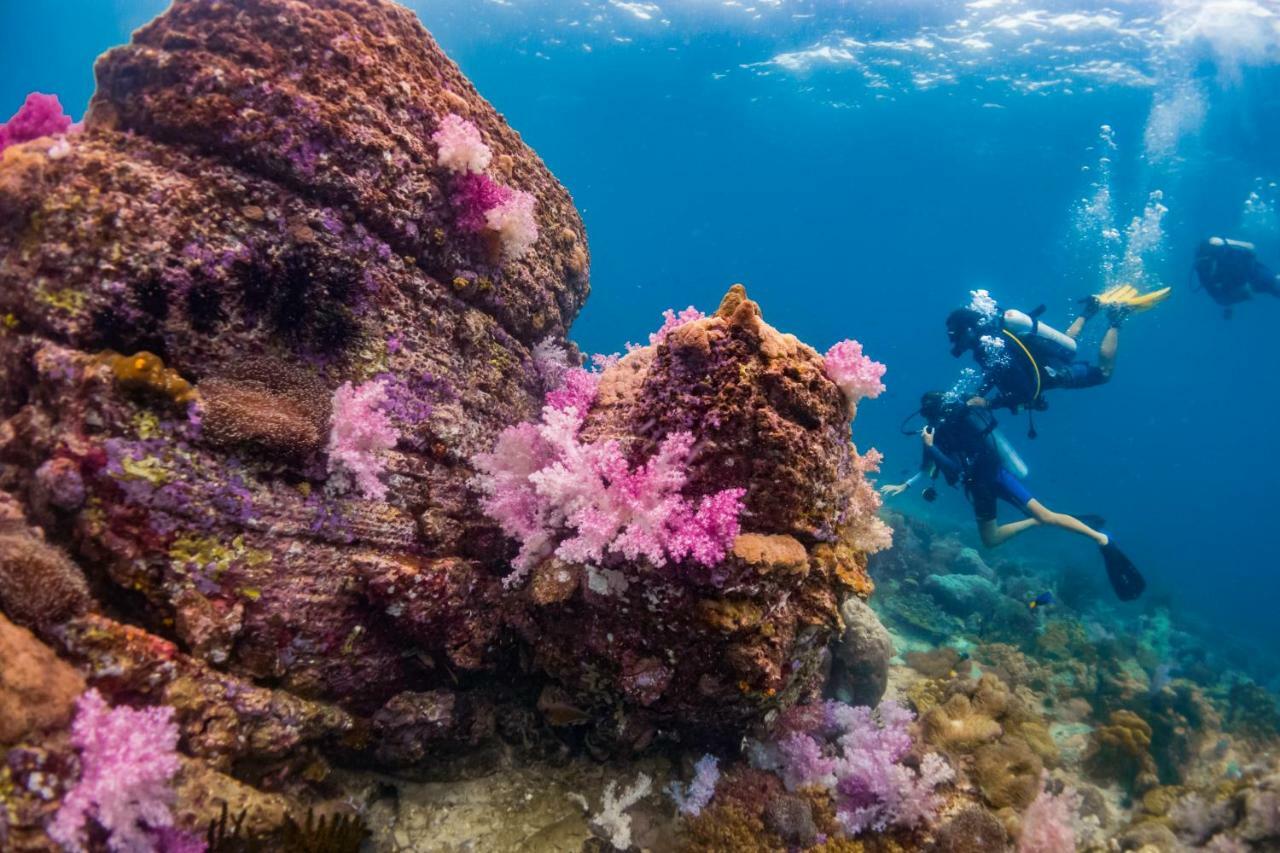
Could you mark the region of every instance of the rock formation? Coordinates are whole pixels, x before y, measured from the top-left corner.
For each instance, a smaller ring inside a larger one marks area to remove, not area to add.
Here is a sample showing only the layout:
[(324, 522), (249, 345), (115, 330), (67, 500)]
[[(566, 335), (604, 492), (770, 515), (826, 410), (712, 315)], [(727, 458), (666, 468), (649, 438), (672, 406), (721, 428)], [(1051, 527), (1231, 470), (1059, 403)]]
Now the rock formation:
[[(585, 231), (567, 191), (443, 53), (408, 10), (381, 0), (182, 0), (97, 63), (98, 88), (80, 134), (11, 145), (0, 164), (0, 606), (114, 701), (174, 706), (190, 781), (216, 774), (242, 805), (255, 794), (237, 783), (322, 778), (330, 762), (357, 759), (412, 766), (441, 746), (474, 743), (505, 727), (495, 708), (539, 705), (546, 723), (607, 718), (614, 744), (643, 748), (661, 728), (688, 728), (732, 738), (771, 709), (813, 694), (824, 677), (844, 598), (869, 595), (865, 552), (882, 542), (864, 459), (848, 443), (849, 408), (814, 350), (768, 326), (740, 286), (731, 290), (714, 316), (686, 324), (606, 370), (583, 436), (616, 439), (639, 461), (671, 430), (692, 430), (698, 443), (689, 489), (745, 488), (742, 534), (714, 573), (663, 572), (639, 559), (612, 564), (620, 589), (601, 588), (595, 566), (542, 564), (525, 584), (503, 585), (515, 547), (480, 510), (471, 459), (490, 450), (502, 429), (536, 417), (547, 390), (532, 353), (547, 338), (561, 346), (589, 290)], [(451, 114), (487, 145), (485, 181), (531, 198), (537, 239), (527, 251), (503, 252), (498, 233), (463, 225), (461, 176), (440, 163), (434, 135)], [(334, 466), (338, 440), (378, 463), (361, 473)], [(276, 793), (248, 810), (280, 820), (285, 806)], [(4, 628), (34, 656), (53, 654), (20, 628)], [(19, 719), (16, 739), (53, 721)], [(187, 824), (215, 815), (182, 802)]]

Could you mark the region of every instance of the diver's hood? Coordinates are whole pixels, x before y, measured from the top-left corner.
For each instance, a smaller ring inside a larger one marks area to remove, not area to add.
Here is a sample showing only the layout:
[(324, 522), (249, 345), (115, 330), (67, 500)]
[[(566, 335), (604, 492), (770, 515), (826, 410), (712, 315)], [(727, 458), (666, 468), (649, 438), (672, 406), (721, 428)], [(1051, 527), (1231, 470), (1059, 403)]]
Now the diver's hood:
[(991, 319), (970, 308), (962, 308), (954, 311), (946, 318), (946, 325), (949, 338), (952, 344), (951, 353), (954, 357), (959, 357), (965, 352), (973, 347), (991, 324)]

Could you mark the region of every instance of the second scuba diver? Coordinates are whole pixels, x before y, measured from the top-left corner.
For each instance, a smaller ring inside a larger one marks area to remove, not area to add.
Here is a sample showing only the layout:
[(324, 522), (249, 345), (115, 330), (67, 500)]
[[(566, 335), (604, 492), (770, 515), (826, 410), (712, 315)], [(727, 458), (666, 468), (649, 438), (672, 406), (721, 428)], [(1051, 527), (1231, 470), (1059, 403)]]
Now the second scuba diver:
[[(968, 405), (941, 392), (933, 391), (923, 395), (920, 412), (927, 424), (921, 434), (924, 447), (924, 457), (920, 472), (905, 483), (881, 487), (885, 496), (899, 495), (924, 475), (935, 477), (939, 471), (950, 485), (962, 484), (972, 505), (982, 543), (989, 548), (996, 547), (1029, 528), (1042, 525), (1055, 526), (1092, 539), (1100, 548), (1109, 578), (1119, 598), (1126, 601), (1136, 599), (1145, 590), (1145, 581), (1129, 559), (1119, 550), (1109, 534), (1100, 529), (1101, 519), (1081, 518), (1053, 511), (1034, 498), (1010, 468), (1026, 470), (1019, 459), (1009, 457), (1013, 451), (1000, 437), (995, 419), (988, 411)], [(997, 500), (1005, 500), (1028, 517), (1001, 525), (997, 521)]]
[(1214, 301), (1223, 307), (1225, 316), (1230, 318), (1233, 305), (1248, 300), (1257, 292), (1280, 298), (1280, 276), (1257, 260), (1254, 245), (1248, 242), (1218, 237), (1212, 237), (1201, 242), (1195, 255), (1194, 268), (1201, 285)]
[[(1086, 388), (1108, 382), (1114, 370), (1120, 326), (1129, 315), (1149, 310), (1170, 295), (1170, 287), (1142, 294), (1134, 286), (1121, 284), (1083, 300), (1083, 309), (1065, 333), (1039, 322), (1043, 306), (1028, 314), (1014, 309), (1001, 311), (983, 290), (976, 293), (973, 305), (953, 311), (945, 321), (954, 358), (970, 351), (982, 372), (982, 384), (968, 404), (976, 407), (1044, 409), (1043, 392), (1053, 388)], [(1100, 344), (1097, 365), (1077, 357), (1077, 341), (1088, 320), (1099, 313), (1106, 307), (1110, 325)]]

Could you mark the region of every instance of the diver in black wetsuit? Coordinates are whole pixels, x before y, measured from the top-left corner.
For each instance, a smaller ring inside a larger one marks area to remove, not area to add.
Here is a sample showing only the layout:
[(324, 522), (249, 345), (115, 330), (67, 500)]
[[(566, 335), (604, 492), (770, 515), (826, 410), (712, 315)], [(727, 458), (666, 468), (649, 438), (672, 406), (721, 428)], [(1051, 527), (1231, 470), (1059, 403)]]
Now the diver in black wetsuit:
[[(1117, 594), (1123, 601), (1137, 598), (1146, 587), (1142, 576), (1105, 531), (1099, 529), (1102, 520), (1086, 517), (1094, 526), (1080, 518), (1051, 510), (1035, 498), (1009, 469), (996, 438), (997, 423), (991, 413), (934, 391), (923, 395), (920, 412), (927, 423), (921, 434), (925, 452), (920, 472), (905, 483), (881, 487), (884, 496), (900, 495), (922, 476), (936, 477), (940, 472), (950, 485), (962, 484), (972, 506), (983, 546), (994, 548), (1032, 527), (1042, 525), (1054, 526), (1090, 538), (1100, 547), (1108, 575)], [(1003, 524), (997, 522), (997, 500), (1004, 500), (1026, 515), (1024, 519)]]
[(1020, 336), (1003, 328), (998, 315), (986, 315), (968, 307), (951, 312), (946, 321), (952, 356), (959, 357), (967, 352), (971, 353), (982, 374), (982, 385), (968, 403), (979, 407), (1007, 408), (1014, 412), (1021, 406), (1036, 409), (1044, 408), (1043, 391), (1059, 387), (1080, 388), (1096, 386), (1108, 382), (1113, 370), (1120, 317), (1118, 313), (1101, 346), (1098, 364), (1076, 359), (1074, 352), (1059, 344), (1047, 341), (1037, 336)]
[(1256, 258), (1254, 244), (1220, 237), (1212, 237), (1199, 243), (1194, 262), (1194, 268), (1202, 287), (1224, 310), (1224, 316), (1230, 318), (1234, 305), (1252, 298), (1253, 293), (1261, 293), (1280, 298), (1280, 276), (1273, 272)]
[[(1017, 409), (1044, 409), (1043, 392), (1055, 388), (1086, 388), (1108, 383), (1114, 371), (1120, 326), (1132, 314), (1146, 311), (1162, 302), (1170, 293), (1168, 286), (1142, 294), (1133, 285), (1118, 284), (1100, 294), (1082, 299), (1083, 309), (1064, 334), (1039, 321), (1043, 306), (1028, 314), (1015, 310), (1000, 311), (983, 292), (977, 293), (989, 301), (985, 311), (972, 306), (955, 310), (945, 320), (953, 357), (958, 357), (971, 352), (982, 373), (982, 385), (969, 402), (970, 406)], [(1077, 356), (1077, 342), (1088, 320), (1106, 308), (1110, 324), (1101, 341), (1096, 365)]]

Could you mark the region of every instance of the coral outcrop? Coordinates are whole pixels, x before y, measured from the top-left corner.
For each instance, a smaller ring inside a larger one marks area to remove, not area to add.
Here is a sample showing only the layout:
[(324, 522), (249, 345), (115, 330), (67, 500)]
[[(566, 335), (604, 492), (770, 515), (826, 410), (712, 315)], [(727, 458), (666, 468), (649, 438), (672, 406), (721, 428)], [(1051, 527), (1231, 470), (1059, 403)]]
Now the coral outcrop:
[(866, 463), (848, 441), (845, 402), (838, 387), (825, 376), (821, 359), (811, 348), (763, 323), (758, 306), (736, 285), (714, 315), (677, 326), (655, 345), (635, 350), (602, 373), (595, 403), (582, 429), (584, 440), (616, 440), (635, 458), (651, 458), (665, 435), (691, 430), (699, 447), (684, 488), (696, 494), (743, 489), (742, 531), (727, 557), (716, 567), (669, 566), (615, 559), (595, 568), (535, 569), (535, 578), (552, 570), (583, 578), (575, 590), (532, 609), (524, 633), (539, 667), (576, 692), (634, 709), (636, 718), (723, 731), (743, 725), (766, 708), (815, 694), (824, 673), (827, 646), (841, 628), (840, 601), (871, 589), (865, 574), (865, 552), (884, 544), (874, 496), (863, 478)]

